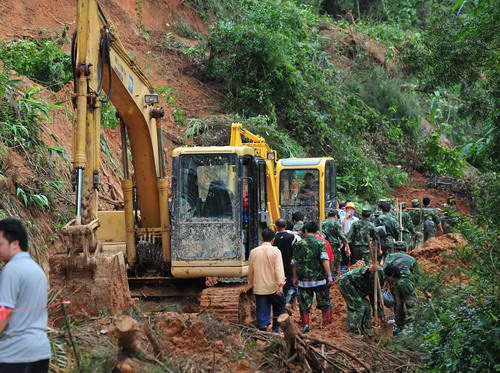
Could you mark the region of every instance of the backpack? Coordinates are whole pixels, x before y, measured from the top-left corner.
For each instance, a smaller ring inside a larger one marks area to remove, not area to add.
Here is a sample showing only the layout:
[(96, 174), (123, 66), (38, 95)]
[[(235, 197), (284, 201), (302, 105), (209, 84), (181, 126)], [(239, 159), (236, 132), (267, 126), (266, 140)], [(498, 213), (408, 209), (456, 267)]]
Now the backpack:
[(385, 226), (383, 225), (379, 226), (377, 226), (376, 229), (378, 233), (379, 237), (383, 238), (387, 236), (388, 234)]
[(384, 288), (382, 291), (382, 295), (384, 306), (388, 308), (393, 308), (395, 305), (395, 300), (393, 295), (385, 290)]
[(424, 223), (424, 232), (430, 232), (435, 228), (435, 224), (433, 220), (425, 220)]

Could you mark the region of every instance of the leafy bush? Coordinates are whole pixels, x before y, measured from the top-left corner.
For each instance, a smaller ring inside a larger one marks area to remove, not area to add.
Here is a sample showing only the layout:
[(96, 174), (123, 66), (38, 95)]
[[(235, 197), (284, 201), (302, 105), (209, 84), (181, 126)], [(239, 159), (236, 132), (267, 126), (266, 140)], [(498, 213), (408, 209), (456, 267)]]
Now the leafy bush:
[(49, 40), (21, 40), (12, 42), (3, 42), (0, 48), (0, 60), (2, 60), (6, 68), (14, 70), (21, 74), (38, 81), (54, 91), (58, 91), (72, 79), (70, 56), (63, 52), (60, 45), (53, 41)]
[[(401, 131), (409, 137), (414, 139), (418, 137), (420, 128), (420, 120), (422, 112), (417, 96), (407, 93), (401, 90), (402, 81), (400, 79), (390, 78), (384, 69), (380, 67), (374, 68), (370, 66), (372, 69), (358, 72), (349, 78), (348, 83), (349, 88), (355, 93), (360, 95), (365, 104), (380, 114), (386, 119), (385, 127), (390, 130), (391, 127)], [(370, 130), (373, 132), (379, 131), (380, 119), (379, 121), (372, 124)], [(396, 132), (393, 137), (399, 137)]]
[(439, 131), (436, 131), (426, 138), (424, 145), (424, 158), (423, 163), (426, 168), (431, 171), (438, 174), (449, 175), (456, 177), (461, 177), (463, 169), (465, 168), (465, 163), (461, 157), (459, 152), (441, 145)]
[(102, 128), (107, 129), (107, 128), (111, 129), (115, 129), (118, 127), (119, 123), (119, 119), (116, 115), (116, 110), (113, 105), (109, 100), (108, 102), (102, 103), (101, 106), (101, 124)]
[[(0, 131), (0, 152), (5, 150), (1, 146), (20, 152), (28, 163), (32, 165), (38, 175), (35, 181), (27, 183), (18, 182), (16, 196), (27, 207), (33, 207), (47, 210), (50, 206), (49, 200), (54, 198), (54, 191), (62, 192), (57, 169), (53, 163), (53, 156), (57, 154), (67, 165), (69, 162), (63, 148), (59, 146), (47, 146), (42, 139), (42, 133), (45, 129), (44, 122), (49, 120), (51, 110), (59, 110), (63, 108), (57, 104), (50, 104), (39, 97), (40, 89), (35, 87), (30, 88), (24, 91), (18, 87), (21, 81), (15, 80), (10, 80), (6, 73), (0, 72)], [(43, 178), (47, 178), (51, 181), (38, 182)], [(57, 143), (57, 138), (52, 135), (51, 136)]]
[(419, 78), (421, 89), (431, 92), (444, 88), (456, 92), (456, 101), (459, 111), (452, 120), (454, 130), (459, 128), (464, 137), (458, 145), (468, 145), (463, 154), (477, 166), (487, 169), (499, 170), (498, 162), (493, 161), (500, 156), (500, 148), (494, 145), (500, 138), (499, 124), (500, 80), (498, 65), (498, 20), (500, 16), (500, 8), (496, 2), (491, 0), (480, 0), (472, 2), (457, 0), (453, 10), (447, 9), (437, 12), (429, 21), (429, 27), (422, 35), (420, 42), (409, 45), (403, 59), (407, 69)]
[(176, 26), (178, 35), (190, 39), (198, 39), (201, 37), (199, 33), (194, 30), (193, 29), (190, 24), (183, 20), (178, 22)]
[(25, 207), (34, 207), (42, 209), (50, 207), (48, 198), (45, 195), (37, 193), (31, 189), (27, 192), (22, 187), (17, 187), (16, 195), (20, 201), (22, 201)]
[(5, 101), (0, 101), (0, 142), (19, 151), (31, 152), (44, 143), (41, 138), (41, 132), (45, 127), (43, 121), (50, 118), (49, 112), (53, 109), (60, 108), (58, 105), (53, 105), (38, 97), (40, 89), (33, 87), (24, 92), (17, 88), (18, 81), (5, 79), (2, 86), (5, 95), (12, 99)]
[(169, 107), (172, 107), (172, 114), (174, 121), (177, 125), (182, 126), (186, 123), (186, 119), (184, 116), (184, 111), (180, 108), (178, 103), (174, 96), (174, 92), (173, 88), (166, 86), (162, 87), (155, 87), (155, 91), (160, 97), (165, 98)]

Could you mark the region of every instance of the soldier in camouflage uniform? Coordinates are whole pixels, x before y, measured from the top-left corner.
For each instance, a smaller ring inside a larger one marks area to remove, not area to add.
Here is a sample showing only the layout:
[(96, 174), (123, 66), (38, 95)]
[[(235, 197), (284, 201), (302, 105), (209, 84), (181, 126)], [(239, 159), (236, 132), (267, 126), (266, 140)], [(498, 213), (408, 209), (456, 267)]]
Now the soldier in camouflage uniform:
[(389, 213), (392, 218), (398, 222), (399, 222), (399, 216), (398, 212), (394, 209), (392, 205), (392, 201), (390, 199), (386, 199), (386, 203), (388, 203), (390, 207), (390, 209)]
[(395, 253), (391, 254), (387, 257), (385, 265), (395, 265), (400, 269), (401, 277), (391, 283), (391, 292), (395, 299), (395, 319), (398, 330), (400, 330), (404, 327), (406, 320), (406, 314), (409, 309), (415, 306), (418, 301), (418, 298), (414, 283), (418, 281), (419, 272), (417, 262), (414, 258), (406, 253), (406, 243), (403, 241), (399, 241), (395, 243)]
[(294, 226), (293, 227), (293, 231), (297, 233), (301, 238), (305, 238), (304, 237), (303, 229), (305, 216), (304, 215), (301, 211), (297, 211), (292, 214), (292, 218)]
[(374, 224), (377, 230), (380, 239), (380, 243), (382, 252), (382, 256), (381, 260), (385, 260), (386, 256), (394, 251), (394, 244), (395, 240), (399, 239), (399, 235), (401, 230), (399, 223), (390, 215), (390, 206), (387, 202), (382, 205), (382, 210), (383, 214), (376, 219), (373, 224)]
[(443, 234), (443, 229), (441, 223), (440, 217), (438, 215), (437, 209), (430, 208), (430, 199), (431, 198), (427, 197), (423, 199), (423, 209), (422, 213), (423, 219), (424, 242), (430, 238), (436, 236), (437, 232), (436, 228)]
[[(326, 244), (314, 237), (319, 230), (318, 225), (314, 222), (308, 222), (304, 227), (305, 238), (295, 245), (291, 264), (294, 278), (294, 285), (299, 287), (299, 302), (301, 319), (303, 326), (303, 332), (306, 333), (310, 331), (310, 309), (313, 303), (314, 295), (316, 295), (317, 307), (322, 310), (323, 320), (324, 325), (329, 324), (331, 315), (328, 299), (326, 293), (326, 285), (332, 285), (333, 281), (329, 265), (329, 259), (326, 250)], [(324, 278), (326, 273), (328, 281)]]
[(411, 201), (413, 209), (409, 211), (409, 215), (412, 221), (415, 230), (415, 234), (413, 236), (413, 248), (420, 248), (423, 244), (423, 224), (421, 224), (420, 219), (421, 209), (419, 208), (420, 204), (418, 199), (414, 199)]
[[(364, 334), (373, 335), (372, 322), (372, 314), (371, 309), (375, 307), (374, 302), (374, 290), (375, 272), (377, 272), (382, 286), (384, 283), (384, 278), (389, 282), (400, 276), (398, 267), (391, 266), (383, 270), (377, 266), (364, 266), (345, 273), (341, 276), (338, 283), (339, 289), (345, 299), (348, 309), (348, 314), (346, 322), (346, 329), (348, 333), (355, 335)], [(384, 315), (383, 307), (379, 298), (378, 311), (379, 316), (383, 321)]]
[(416, 233), (415, 228), (413, 224), (412, 219), (408, 213), (406, 211), (406, 202), (402, 202), (401, 205), (402, 222), (403, 234), (402, 234), (404, 242), (406, 242), (407, 252), (410, 248), (412, 238)]
[(386, 199), (380, 199), (378, 202), (377, 208), (372, 214), (370, 218), (370, 222), (372, 222), (378, 217), (381, 215), (382, 215), (382, 211), (381, 207), (383, 203), (386, 203)]
[(350, 247), (344, 232), (339, 222), (334, 219), (338, 214), (338, 210), (333, 210), (328, 213), (327, 220), (323, 221), (321, 228), (323, 234), (330, 244), (332, 248), (334, 258), (333, 277), (339, 275), (340, 273), (342, 254), (340, 249), (343, 243), (345, 251), (348, 257), (350, 253)]
[(355, 264), (358, 260), (363, 260), (366, 264), (370, 264), (370, 239), (378, 249), (380, 243), (378, 234), (377, 234), (375, 226), (369, 221), (370, 216), (372, 213), (372, 209), (362, 209), (362, 219), (355, 222), (352, 225), (347, 238), (350, 244), (351, 254), (351, 264)]

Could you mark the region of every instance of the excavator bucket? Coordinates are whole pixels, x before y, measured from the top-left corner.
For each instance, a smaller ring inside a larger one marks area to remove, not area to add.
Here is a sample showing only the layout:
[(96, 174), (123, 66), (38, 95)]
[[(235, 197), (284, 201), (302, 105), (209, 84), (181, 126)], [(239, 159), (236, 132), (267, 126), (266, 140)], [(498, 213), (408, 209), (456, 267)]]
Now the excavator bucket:
[[(65, 300), (70, 300), (71, 304), (68, 308), (71, 319), (76, 320), (91, 316), (96, 316), (106, 313), (112, 314), (120, 313), (134, 305), (133, 301), (130, 295), (124, 256), (122, 251), (115, 251), (101, 250), (102, 246), (98, 243), (94, 252), (90, 253), (89, 248), (95, 240), (95, 228), (90, 225), (74, 225), (72, 220), (63, 230), (63, 236), (69, 249), (67, 254), (57, 254), (49, 257), (50, 273), (50, 288), (60, 289), (60, 297)], [(83, 246), (83, 250), (75, 249)]]

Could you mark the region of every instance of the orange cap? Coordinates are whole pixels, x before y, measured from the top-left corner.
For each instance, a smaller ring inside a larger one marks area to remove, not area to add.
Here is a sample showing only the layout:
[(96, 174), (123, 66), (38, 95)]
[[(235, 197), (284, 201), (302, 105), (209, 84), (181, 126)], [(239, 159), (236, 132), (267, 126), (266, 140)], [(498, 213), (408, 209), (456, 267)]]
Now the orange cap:
[(346, 208), (351, 208), (356, 209), (355, 204), (352, 202), (348, 202), (345, 207)]

